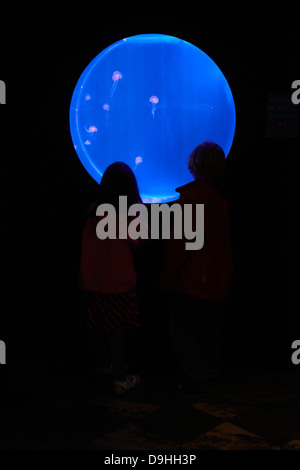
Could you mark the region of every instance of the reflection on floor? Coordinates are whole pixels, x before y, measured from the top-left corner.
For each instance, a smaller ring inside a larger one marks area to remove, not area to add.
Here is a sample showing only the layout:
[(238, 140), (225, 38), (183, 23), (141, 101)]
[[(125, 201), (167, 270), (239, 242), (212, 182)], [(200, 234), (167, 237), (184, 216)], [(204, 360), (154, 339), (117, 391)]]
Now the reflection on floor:
[(143, 377), (139, 387), (121, 396), (114, 396), (110, 393), (108, 378), (78, 377), (64, 369), (58, 370), (32, 367), (19, 370), (14, 381), (0, 404), (1, 427), (0, 432), (0, 449), (47, 449), (126, 450), (175, 450), (186, 451), (209, 450), (300, 450), (300, 374), (296, 370), (274, 373), (232, 373), (224, 376), (216, 383), (211, 385), (205, 393), (178, 393), (166, 383), (150, 376)]

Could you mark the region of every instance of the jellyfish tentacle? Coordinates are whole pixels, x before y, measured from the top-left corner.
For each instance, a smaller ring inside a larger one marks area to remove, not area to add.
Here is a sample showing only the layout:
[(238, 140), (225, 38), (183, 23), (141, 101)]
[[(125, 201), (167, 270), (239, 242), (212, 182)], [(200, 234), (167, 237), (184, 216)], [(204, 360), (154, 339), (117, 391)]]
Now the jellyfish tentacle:
[(112, 98), (114, 95), (117, 84), (117, 83), (115, 80), (114, 82), (111, 89), (110, 97)]
[(122, 79), (123, 76), (121, 72), (119, 71), (114, 71), (112, 76), (113, 84), (111, 88), (111, 89), (110, 97), (112, 98), (113, 97), (119, 80)]
[(151, 112), (154, 120), (155, 115), (156, 105), (159, 101), (158, 97), (154, 95), (150, 97), (149, 100), (152, 104), (152, 108)]
[(105, 118), (106, 126), (108, 126), (108, 115), (110, 107), (109, 104), (105, 103), (102, 107), (103, 111), (104, 109), (105, 114)]

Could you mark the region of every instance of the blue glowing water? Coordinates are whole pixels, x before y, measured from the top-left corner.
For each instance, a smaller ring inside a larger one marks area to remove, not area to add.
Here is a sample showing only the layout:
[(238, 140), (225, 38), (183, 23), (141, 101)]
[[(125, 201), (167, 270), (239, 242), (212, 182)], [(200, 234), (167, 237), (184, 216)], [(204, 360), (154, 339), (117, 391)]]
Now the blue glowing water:
[(70, 127), (72, 140), (78, 156), (87, 171), (98, 183), (108, 165), (116, 161), (125, 161), (135, 173), (144, 202), (167, 202), (178, 198), (175, 188), (188, 182), (192, 179), (187, 167), (188, 156), (197, 145), (205, 140), (210, 140), (219, 144), (227, 156), (232, 144), (235, 128), (235, 109), (233, 97), (229, 86), (220, 69), (203, 51), (186, 41), (170, 36), (154, 34), (134, 36), (118, 41), (101, 52), (86, 68), (80, 77), (73, 93), (70, 110)]

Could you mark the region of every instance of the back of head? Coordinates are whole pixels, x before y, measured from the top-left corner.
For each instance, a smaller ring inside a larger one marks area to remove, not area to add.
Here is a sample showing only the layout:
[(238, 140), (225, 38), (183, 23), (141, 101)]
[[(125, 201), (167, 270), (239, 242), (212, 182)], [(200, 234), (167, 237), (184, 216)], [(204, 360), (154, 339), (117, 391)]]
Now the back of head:
[(107, 167), (102, 177), (100, 185), (100, 203), (108, 203), (113, 205), (117, 210), (119, 203), (119, 196), (127, 196), (127, 202), (128, 206), (133, 204), (142, 202), (140, 196), (136, 179), (134, 174), (130, 167), (125, 162), (116, 162)]
[(219, 181), (225, 169), (225, 155), (223, 149), (217, 144), (213, 142), (209, 141), (205, 141), (196, 147), (191, 154), (188, 159), (188, 167), (194, 178), (195, 179), (203, 179), (212, 185), (216, 185)]

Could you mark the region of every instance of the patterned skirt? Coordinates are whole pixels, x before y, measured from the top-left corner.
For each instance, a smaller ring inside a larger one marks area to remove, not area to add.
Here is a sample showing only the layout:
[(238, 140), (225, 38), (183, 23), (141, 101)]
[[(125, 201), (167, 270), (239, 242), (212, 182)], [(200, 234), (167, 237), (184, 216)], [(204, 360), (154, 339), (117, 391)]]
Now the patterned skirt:
[(87, 326), (90, 328), (94, 328), (103, 327), (108, 332), (128, 330), (141, 327), (140, 320), (140, 313), (136, 289), (133, 289), (127, 292), (119, 294), (106, 294), (97, 292), (83, 291), (84, 305), (88, 315), (87, 322)]

